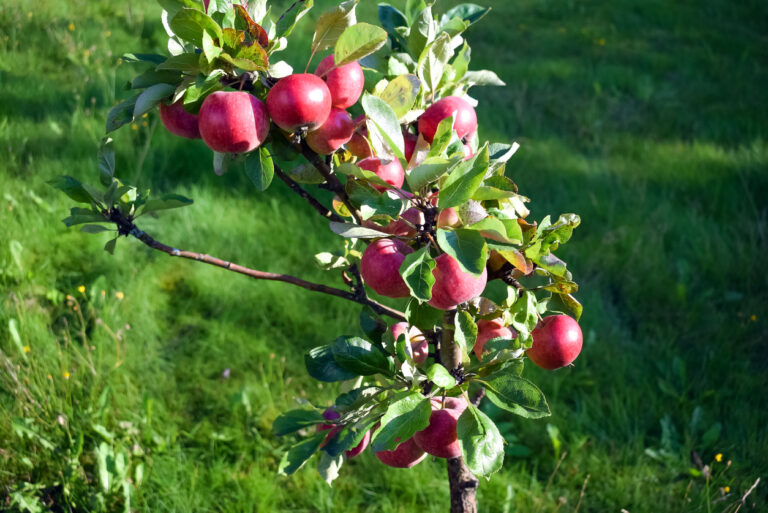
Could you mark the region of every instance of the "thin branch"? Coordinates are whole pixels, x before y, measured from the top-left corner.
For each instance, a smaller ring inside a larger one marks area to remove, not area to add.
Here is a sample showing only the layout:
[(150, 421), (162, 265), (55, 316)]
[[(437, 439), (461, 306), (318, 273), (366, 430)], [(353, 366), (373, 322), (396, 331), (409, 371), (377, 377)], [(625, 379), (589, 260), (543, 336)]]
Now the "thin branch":
[(327, 208), (289, 176), (276, 165), (274, 167), (276, 176), (286, 183), (291, 190), (303, 198), (323, 217), (331, 221), (340, 222), (344, 222), (344, 218)]
[(295, 146), (302, 154), (321, 174), (325, 179), (332, 191), (337, 194), (354, 218), (357, 224), (361, 224), (361, 218), (359, 213), (353, 206), (349, 197), (346, 192), (344, 186), (333, 172), (325, 161), (306, 144), (303, 139)]
[(109, 214), (110, 221), (115, 222), (121, 235), (129, 235), (135, 237), (149, 247), (173, 256), (201, 262), (234, 272), (259, 280), (278, 281), (291, 284), (305, 289), (338, 297), (361, 304), (369, 306), (380, 315), (386, 315), (404, 322), (406, 318), (402, 312), (381, 304), (359, 293), (359, 291), (347, 291), (312, 282), (290, 275), (266, 272), (249, 268), (205, 254), (181, 250), (166, 245), (156, 240), (140, 229), (117, 210), (112, 210)]

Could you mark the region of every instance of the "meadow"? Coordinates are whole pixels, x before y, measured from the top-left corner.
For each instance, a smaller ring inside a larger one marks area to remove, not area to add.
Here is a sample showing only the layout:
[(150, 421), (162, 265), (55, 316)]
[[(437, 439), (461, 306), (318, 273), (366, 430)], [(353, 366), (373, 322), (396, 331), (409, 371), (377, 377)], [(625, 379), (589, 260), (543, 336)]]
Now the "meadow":
[[(560, 0), (493, 0), (493, 13), (469, 31), (473, 69), (494, 69), (508, 87), (475, 89), (482, 138), (522, 144), (506, 170), (531, 201), (532, 219), (576, 211), (583, 221), (561, 253), (579, 282), (585, 347), (574, 367), (550, 373), (528, 366), (525, 371), (547, 394), (553, 416), (532, 422), (484, 405), (510, 439), (504, 470), (480, 484), (478, 499), (482, 512), (699, 512), (768, 511), (768, 272), (762, 259), (768, 252), (768, 6), (762, 1)], [(283, 442), (271, 434), (272, 419), (302, 399), (328, 403), (339, 387), (317, 385), (305, 373), (302, 353), (343, 333), (358, 334), (359, 307), (278, 283), (260, 282), (151, 251), (134, 240), (120, 239), (114, 257), (101, 250), (108, 238), (63, 227), (71, 201), (45, 183), (61, 173), (96, 182), (96, 155), (108, 109), (126, 95), (123, 85), (132, 72), (118, 57), (127, 52), (164, 51), (165, 38), (156, 1), (0, 0), (0, 511), (305, 512), (443, 512), (448, 510), (446, 471), (441, 461), (428, 461), (407, 472), (386, 468), (369, 452), (347, 464), (331, 489), (310, 465), (288, 479), (276, 475)], [(319, 224), (313, 211), (279, 182), (262, 194), (241, 174), (214, 175), (208, 148), (170, 136), (153, 113), (115, 135), (118, 176), (163, 193), (177, 192), (195, 199), (194, 205), (146, 220), (141, 227), (162, 242), (270, 271), (291, 273), (329, 284), (333, 281), (315, 265), (311, 255), (342, 242)], [(299, 26), (303, 38), (284, 57), (303, 69), (316, 17), (334, 2), (320, 0)], [(361, 0), (359, 19), (375, 21), (376, 3)], [(759, 477), (761, 481), (741, 505), (741, 498)], [(438, 12), (459, 2), (439, 1)], [(275, 13), (292, 2), (274, 1)]]

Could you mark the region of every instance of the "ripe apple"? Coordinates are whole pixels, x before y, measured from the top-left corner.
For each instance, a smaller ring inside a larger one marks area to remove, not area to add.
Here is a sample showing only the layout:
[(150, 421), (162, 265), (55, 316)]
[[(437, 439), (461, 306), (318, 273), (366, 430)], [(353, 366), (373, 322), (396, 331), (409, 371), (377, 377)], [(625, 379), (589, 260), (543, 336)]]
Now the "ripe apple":
[(432, 297), (427, 303), (437, 309), (446, 310), (454, 308), (459, 304), (467, 301), (481, 294), (485, 288), (487, 280), (487, 272), (485, 268), (478, 277), (462, 270), (456, 260), (445, 252), (435, 259), (436, 265), (432, 272), (436, 280), (432, 289)]
[(454, 128), (459, 138), (463, 138), (470, 135), (476, 131), (477, 127), (477, 117), (474, 109), (465, 99), (455, 96), (448, 96), (439, 100), (430, 106), (418, 119), (418, 130), (428, 142), (432, 142), (440, 122), (444, 119), (449, 117), (455, 113)]
[[(362, 169), (371, 171), (384, 181), (395, 187), (399, 188), (403, 185), (405, 178), (405, 173), (398, 159), (393, 159), (388, 161), (377, 157), (369, 157), (356, 162), (356, 165)], [(374, 188), (382, 192), (387, 189), (383, 186), (373, 185)]]
[(183, 105), (183, 101), (180, 100), (170, 105), (163, 103), (159, 103), (159, 111), (162, 123), (168, 131), (175, 135), (186, 138), (199, 140), (200, 136), (198, 116), (187, 112)]
[(323, 155), (331, 154), (350, 140), (353, 132), (354, 124), (351, 117), (347, 111), (337, 108), (332, 108), (327, 120), (317, 129), (308, 133), (306, 137), (306, 141), (310, 148), (317, 153)]
[(456, 227), (461, 225), (461, 221), (456, 210), (452, 207), (441, 210), (438, 217), (437, 226), (439, 228), (452, 227)]
[(366, 118), (364, 114), (354, 118), (354, 124), (357, 128), (349, 141), (346, 145), (346, 148), (355, 156), (361, 159), (373, 156), (373, 151), (367, 139), (368, 135), (367, 128), (365, 122)]
[(199, 127), (202, 138), (208, 147), (217, 152), (224, 153), (243, 153), (248, 152), (260, 146), (269, 133), (269, 117), (264, 103), (248, 93), (239, 91), (228, 92), (224, 91), (218, 91), (211, 94), (203, 101), (199, 114)]
[(481, 359), (484, 347), (487, 341), (496, 338), (501, 338), (510, 340), (517, 337), (516, 332), (511, 328), (504, 326), (500, 319), (494, 319), (490, 320), (481, 320), (477, 322), (478, 332), (474, 346), (474, 352), (478, 359)]
[(417, 234), (417, 226), (423, 223), (420, 210), (414, 207), (412, 207), (404, 211), (399, 218), (380, 229), (385, 232), (396, 236), (412, 238)]
[(428, 427), (414, 434), (413, 439), (418, 446), (428, 454), (442, 458), (454, 458), (460, 456), (461, 452), (457, 437), (457, 420), (468, 405), (463, 398), (446, 397), (445, 402), (445, 408), (442, 408), (441, 399), (435, 397), (431, 400), (433, 409)]
[[(356, 456), (362, 453), (367, 447), (370, 441), (371, 436), (370, 431), (367, 431), (358, 445), (352, 449), (345, 452), (348, 459)], [(323, 447), (343, 428), (341, 426), (330, 424), (320, 424), (316, 426), (316, 432), (327, 430), (330, 430), (325, 439), (319, 447)], [(327, 408), (323, 414), (323, 417), (327, 420), (334, 420), (339, 418), (340, 414), (331, 408)]]
[(410, 292), (400, 273), (399, 269), (407, 254), (413, 252), (412, 248), (399, 239), (378, 239), (366, 248), (361, 259), (360, 270), (365, 283), (380, 295), (396, 298), (409, 296)]
[(405, 322), (401, 322), (394, 324), (389, 328), (395, 340), (396, 340), (404, 333), (406, 333), (406, 340), (410, 343), (412, 350), (414, 362), (418, 365), (420, 365), (426, 362), (428, 356), (429, 348), (428, 343), (421, 330), (414, 326), (409, 328), (408, 324)]
[(404, 144), (404, 154), (406, 162), (410, 162), (414, 152), (418, 139), (418, 135), (409, 132), (404, 130), (403, 132)]
[(312, 74), (293, 74), (279, 80), (270, 90), (267, 95), (267, 106), (270, 116), (277, 126), (286, 131), (291, 133), (301, 128), (311, 131), (321, 126), (329, 116), (331, 107), (331, 95), (325, 82), (317, 76)]
[(333, 106), (338, 108), (345, 109), (355, 104), (359, 98), (364, 88), (364, 84), (365, 80), (362, 68), (357, 61), (338, 67), (334, 67), (334, 55), (329, 55), (320, 62), (315, 71), (315, 75), (319, 76), (325, 80), (331, 95)]
[(411, 468), (425, 459), (428, 454), (416, 444), (414, 438), (411, 438), (406, 441), (401, 443), (393, 450), (376, 452), (375, 455), (381, 462), (391, 467), (400, 468)]
[(533, 345), (525, 354), (537, 365), (549, 371), (569, 365), (577, 358), (582, 348), (583, 341), (582, 332), (577, 322), (572, 318), (566, 315), (561, 314), (546, 317), (540, 321), (539, 325), (532, 331)]

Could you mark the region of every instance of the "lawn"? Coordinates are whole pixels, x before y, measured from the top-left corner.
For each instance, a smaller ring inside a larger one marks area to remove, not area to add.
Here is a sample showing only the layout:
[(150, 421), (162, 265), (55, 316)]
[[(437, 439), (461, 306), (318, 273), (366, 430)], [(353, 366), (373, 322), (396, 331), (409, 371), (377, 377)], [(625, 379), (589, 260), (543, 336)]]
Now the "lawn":
[[(768, 272), (760, 262), (768, 250), (768, 5), (759, 1), (493, 1), (493, 13), (469, 31), (473, 69), (494, 68), (508, 87), (476, 89), (481, 138), (522, 144), (507, 171), (531, 201), (532, 219), (576, 211), (584, 221), (561, 252), (579, 282), (585, 347), (574, 368), (548, 373), (527, 365), (525, 372), (545, 391), (554, 415), (534, 422), (485, 406), (510, 439), (504, 470), (479, 486), (480, 510), (486, 512), (729, 512), (759, 476), (762, 480), (740, 511), (768, 511)], [(132, 72), (118, 57), (132, 51), (163, 51), (165, 38), (156, 1), (40, 0), (34, 3), (0, 0), (0, 385), (0, 511), (125, 511), (138, 511), (445, 512), (449, 505), (443, 462), (426, 462), (407, 472), (386, 468), (369, 452), (347, 464), (331, 489), (310, 465), (288, 479), (276, 475), (283, 442), (271, 434), (272, 419), (302, 399), (329, 403), (339, 390), (334, 384), (321, 387), (307, 377), (301, 353), (345, 333), (358, 333), (359, 307), (278, 283), (256, 281), (151, 251), (134, 240), (120, 239), (114, 257), (101, 250), (107, 236), (84, 234), (61, 223), (71, 202), (44, 182), (63, 173), (94, 182), (97, 178), (96, 155), (108, 109), (125, 95), (123, 84)], [(148, 220), (140, 227), (162, 242), (263, 269), (333, 283), (314, 263), (312, 255), (342, 241), (319, 225), (313, 212), (279, 182), (260, 194), (244, 175), (212, 173), (210, 152), (200, 141), (189, 143), (167, 134), (154, 113), (115, 135), (119, 177), (193, 198), (195, 205)], [(303, 70), (316, 17), (334, 2), (320, 1), (299, 26), (302, 38), (284, 57)], [(376, 3), (362, 0), (359, 19), (375, 21)], [(275, 13), (292, 2), (275, 1)], [(437, 10), (459, 3), (445, 0)]]

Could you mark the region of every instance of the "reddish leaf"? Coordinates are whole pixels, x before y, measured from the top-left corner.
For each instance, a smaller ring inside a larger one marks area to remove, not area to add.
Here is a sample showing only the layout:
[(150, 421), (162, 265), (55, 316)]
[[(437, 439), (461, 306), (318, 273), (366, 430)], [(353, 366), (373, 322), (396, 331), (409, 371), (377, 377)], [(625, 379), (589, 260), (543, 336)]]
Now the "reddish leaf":
[(243, 6), (239, 5), (235, 5), (237, 20), (249, 34), (262, 48), (266, 48), (269, 44), (268, 34), (263, 27), (253, 21)]

